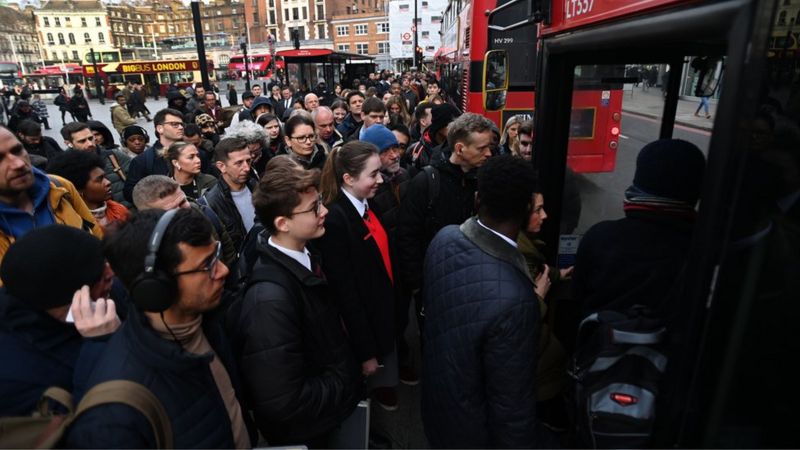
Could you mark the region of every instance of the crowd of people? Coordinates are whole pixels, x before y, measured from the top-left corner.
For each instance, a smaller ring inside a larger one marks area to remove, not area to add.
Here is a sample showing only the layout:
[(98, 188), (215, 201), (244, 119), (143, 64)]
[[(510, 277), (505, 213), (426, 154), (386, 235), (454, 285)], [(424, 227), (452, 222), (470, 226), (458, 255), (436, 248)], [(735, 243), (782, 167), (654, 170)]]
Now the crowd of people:
[[(445, 99), (435, 78), (385, 72), (352, 82), (352, 88), (319, 86), (307, 94), (273, 80), (241, 94), (241, 109), (225, 112), (216, 93), (194, 85), (189, 99), (177, 89), (167, 93), (168, 107), (150, 116), (135, 84), (117, 93), (107, 125), (78, 114), (60, 130), (64, 146), (42, 134), (40, 121), (26, 116), (0, 130), (0, 357), (13, 363), (0, 367), (0, 417), (31, 414), (46, 387), (60, 386), (78, 398), (103, 381), (127, 379), (145, 386), (160, 400), (169, 418), (176, 447), (229, 448), (294, 445), (325, 449), (365, 397), (390, 412), (398, 409), (397, 384), (421, 385), (423, 423), (429, 443), (436, 447), (530, 447), (553, 444), (539, 423), (551, 416), (565, 388), (565, 354), (545, 322), (549, 287), (572, 276), (572, 269), (547, 266), (537, 234), (547, 216), (532, 166), (533, 124), (515, 116), (501, 130), (485, 116), (463, 112)], [(63, 444), (71, 448), (154, 447), (157, 441), (147, 417), (121, 403), (91, 408), (71, 425)], [(689, 144), (665, 141), (656, 148), (656, 157), (670, 159), (664, 149), (679, 148), (693, 166), (679, 193), (651, 173), (658, 164), (642, 162), (641, 184), (628, 201), (637, 214), (661, 214), (656, 200), (677, 193), (686, 218), (697, 199), (697, 186), (685, 184), (688, 176), (702, 177), (702, 154)], [(416, 317), (421, 334), (422, 366), (416, 365), (406, 335), (410, 317)], [(577, 267), (586, 298), (597, 299), (604, 284)], [(155, 123), (155, 137), (135, 123), (138, 114)], [(663, 241), (680, 258), (684, 235)], [(592, 253), (607, 255), (600, 242)]]

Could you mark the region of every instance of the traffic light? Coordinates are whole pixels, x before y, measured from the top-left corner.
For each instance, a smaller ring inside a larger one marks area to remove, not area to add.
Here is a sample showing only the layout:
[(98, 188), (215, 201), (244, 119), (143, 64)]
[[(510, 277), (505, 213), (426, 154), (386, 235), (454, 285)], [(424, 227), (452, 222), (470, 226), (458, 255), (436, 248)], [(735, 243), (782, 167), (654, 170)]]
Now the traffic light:
[(423, 61), (423, 49), (421, 46), (417, 46), (415, 50), (415, 60), (418, 66), (421, 66)]
[(300, 36), (299, 29), (295, 28), (291, 30), (291, 36), (294, 46), (295, 49), (299, 50), (300, 48)]

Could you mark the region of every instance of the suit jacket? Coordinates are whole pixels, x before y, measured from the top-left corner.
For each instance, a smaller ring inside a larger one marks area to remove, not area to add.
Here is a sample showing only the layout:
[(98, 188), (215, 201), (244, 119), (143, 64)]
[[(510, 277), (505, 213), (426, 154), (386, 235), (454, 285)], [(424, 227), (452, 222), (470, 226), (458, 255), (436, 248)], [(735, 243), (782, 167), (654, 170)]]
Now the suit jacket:
[(325, 222), (326, 232), (316, 243), (322, 254), (322, 267), (334, 291), (348, 335), (359, 361), (363, 362), (374, 357), (379, 359), (394, 350), (394, 293), (392, 283), (386, 271), (380, 251), (359, 214), (348, 198), (340, 193), (339, 197), (328, 206), (329, 212)]

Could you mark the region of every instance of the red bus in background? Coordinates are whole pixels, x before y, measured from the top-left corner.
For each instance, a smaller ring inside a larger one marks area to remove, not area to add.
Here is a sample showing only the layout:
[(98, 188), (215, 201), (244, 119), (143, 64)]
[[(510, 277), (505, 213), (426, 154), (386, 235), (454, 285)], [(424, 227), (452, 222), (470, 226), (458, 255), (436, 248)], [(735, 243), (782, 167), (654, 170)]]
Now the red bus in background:
[[(249, 68), (251, 79), (266, 78), (271, 77), (272, 73), (270, 65), (273, 57), (268, 53), (256, 53), (258, 54), (248, 55), (249, 63)], [(228, 72), (231, 77), (236, 78), (243, 78), (246, 70), (243, 55), (235, 55), (230, 58), (228, 66)], [(277, 59), (275, 63), (278, 69), (283, 68), (283, 62)]]
[[(507, 119), (519, 114), (533, 118), (537, 67), (537, 23), (529, 16), (529, 2), (522, 0), (451, 0), (445, 10), (442, 25), (442, 44), (435, 57), (435, 64), (442, 88), (453, 102), (464, 111), (477, 113), (492, 119), (502, 131)], [(569, 150), (569, 165), (576, 172), (608, 172), (614, 169), (620, 129), (622, 94), (622, 84), (606, 84), (588, 83), (578, 88), (582, 91), (573, 99), (575, 110)], [(620, 78), (625, 68), (620, 67)]]

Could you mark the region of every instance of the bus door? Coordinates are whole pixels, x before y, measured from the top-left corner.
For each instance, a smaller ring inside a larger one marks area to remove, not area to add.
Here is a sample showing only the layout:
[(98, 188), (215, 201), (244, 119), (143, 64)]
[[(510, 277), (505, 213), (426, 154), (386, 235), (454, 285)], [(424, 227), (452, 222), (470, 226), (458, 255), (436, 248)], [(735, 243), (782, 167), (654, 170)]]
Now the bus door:
[[(791, 363), (800, 347), (795, 319), (800, 316), (800, 129), (800, 71), (798, 60), (781, 48), (779, 37), (790, 33), (784, 2), (762, 0), (711, 2), (659, 2), (672, 5), (630, 15), (605, 11), (604, 22), (589, 27), (585, 2), (552, 2), (552, 16), (583, 19), (582, 26), (572, 30), (567, 26), (548, 34), (544, 26), (537, 84), (535, 164), (539, 172), (548, 218), (542, 233), (550, 262), (562, 267), (573, 265), (584, 234), (598, 223), (625, 217), (623, 203), (632, 184), (638, 154), (644, 145), (657, 139), (676, 138), (694, 143), (706, 155), (706, 168), (696, 219), (691, 227), (686, 266), (673, 268), (676, 288), (669, 299), (678, 315), (670, 326), (671, 357), (657, 407), (657, 447), (798, 447), (800, 438), (794, 429), (800, 397)], [(568, 168), (568, 140), (587, 136), (591, 133), (617, 133), (616, 166), (612, 172), (576, 174)], [(607, 97), (580, 102), (585, 83), (623, 85), (620, 126), (601, 129), (601, 109)], [(564, 299), (554, 329), (569, 349), (573, 343), (582, 308), (577, 299)], [(594, 267), (584, 270), (613, 271), (614, 267)], [(597, 102), (597, 110), (579, 106)]]

